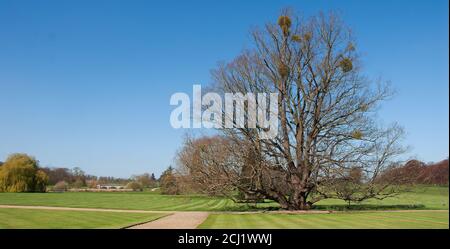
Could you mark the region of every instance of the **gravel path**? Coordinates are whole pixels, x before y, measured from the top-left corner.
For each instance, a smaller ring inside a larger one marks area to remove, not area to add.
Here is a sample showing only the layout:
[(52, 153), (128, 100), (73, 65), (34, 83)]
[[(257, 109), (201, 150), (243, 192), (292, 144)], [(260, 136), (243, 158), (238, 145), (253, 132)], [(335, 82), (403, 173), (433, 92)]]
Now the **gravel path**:
[(130, 227), (127, 228), (131, 229), (194, 229), (198, 226), (205, 221), (208, 216), (208, 212), (177, 212), (172, 214), (150, 222), (145, 223)]

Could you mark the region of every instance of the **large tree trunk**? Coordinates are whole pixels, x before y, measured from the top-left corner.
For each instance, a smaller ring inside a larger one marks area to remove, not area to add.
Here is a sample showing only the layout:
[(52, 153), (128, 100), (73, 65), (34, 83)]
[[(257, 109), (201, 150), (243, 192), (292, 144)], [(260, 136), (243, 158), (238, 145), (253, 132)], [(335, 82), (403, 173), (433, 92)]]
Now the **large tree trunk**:
[(308, 196), (307, 192), (298, 192), (296, 189), (296, 193), (292, 195), (290, 199), (289, 206), (287, 209), (292, 210), (309, 210), (311, 207), (311, 203), (308, 202), (307, 197)]
[(297, 202), (296, 205), (296, 209), (299, 210), (309, 210), (311, 208), (311, 204), (307, 201), (307, 195), (304, 191), (299, 197)]

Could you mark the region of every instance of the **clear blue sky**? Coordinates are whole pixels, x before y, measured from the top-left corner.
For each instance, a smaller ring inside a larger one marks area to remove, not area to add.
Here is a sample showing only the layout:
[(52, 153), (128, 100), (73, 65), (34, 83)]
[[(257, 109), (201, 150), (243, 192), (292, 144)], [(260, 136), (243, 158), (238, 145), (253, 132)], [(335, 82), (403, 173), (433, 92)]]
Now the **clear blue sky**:
[(175, 152), (179, 148), (184, 131), (171, 129), (169, 116), (173, 107), (168, 104), (172, 93), (180, 91), (190, 92), (193, 84), (209, 84), (211, 70), (220, 60), (230, 60), (251, 43), (248, 34), (250, 28), (275, 20), (283, 7), (290, 6), (307, 16), (323, 11), (339, 10), (347, 24), (352, 27), (362, 53), (365, 71), (372, 78), (380, 77), (391, 81), (398, 93), (395, 99), (384, 104), (379, 117), (386, 123), (397, 121), (408, 131), (405, 143), (413, 147), (409, 154), (425, 161), (438, 161), (449, 157), (449, 100), (448, 1), (323, 1), (319, 0), (287, 1), (164, 1), (155, 4), (148, 1), (74, 1), (18, 1), (0, 0), (0, 160), (4, 160), (9, 153), (25, 152), (37, 157), (44, 166), (80, 167), (90, 174), (127, 177), (132, 174), (151, 172), (158, 174), (171, 163)]

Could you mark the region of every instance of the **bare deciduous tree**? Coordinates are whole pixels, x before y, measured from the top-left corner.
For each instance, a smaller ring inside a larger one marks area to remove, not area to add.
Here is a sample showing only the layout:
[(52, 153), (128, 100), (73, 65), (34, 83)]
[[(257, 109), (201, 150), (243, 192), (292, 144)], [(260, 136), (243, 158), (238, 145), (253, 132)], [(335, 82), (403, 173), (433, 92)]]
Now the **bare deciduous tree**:
[[(261, 30), (256, 30), (252, 33), (254, 48), (244, 52), (230, 63), (219, 66), (213, 73), (216, 90), (222, 93), (278, 93), (278, 113), (279, 129), (278, 136), (272, 139), (262, 139), (259, 134), (264, 128), (259, 126), (255, 129), (248, 127), (222, 130), (227, 139), (206, 146), (202, 153), (198, 153), (196, 160), (203, 162), (196, 165), (210, 166), (201, 168), (198, 172), (203, 172), (212, 189), (220, 188), (229, 192), (237, 188), (248, 193), (260, 195), (276, 201), (285, 209), (309, 209), (313, 203), (325, 198), (345, 198), (359, 201), (369, 198), (383, 198), (395, 192), (387, 189), (390, 184), (377, 184), (375, 180), (380, 173), (395, 162), (396, 158), (403, 150), (398, 143), (402, 136), (402, 130), (397, 124), (383, 129), (376, 121), (375, 113), (380, 102), (392, 96), (388, 86), (379, 82), (373, 83), (362, 74), (355, 43), (350, 32), (337, 16), (321, 14), (307, 20), (303, 20), (284, 11), (277, 24), (268, 24)], [(358, 168), (362, 178), (357, 182), (345, 186), (357, 191), (349, 196), (341, 187), (349, 170)], [(246, 115), (247, 125), (250, 117)]]

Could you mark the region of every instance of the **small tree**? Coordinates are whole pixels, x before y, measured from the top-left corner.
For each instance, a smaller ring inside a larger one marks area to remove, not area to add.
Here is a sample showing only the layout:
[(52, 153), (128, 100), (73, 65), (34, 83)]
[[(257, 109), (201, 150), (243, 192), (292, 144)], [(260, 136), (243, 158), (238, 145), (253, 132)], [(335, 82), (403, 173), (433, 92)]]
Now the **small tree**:
[(177, 179), (171, 166), (167, 169), (167, 170), (163, 172), (160, 179), (160, 183), (161, 193), (165, 194), (174, 195), (179, 194), (180, 191), (179, 191), (177, 183)]
[(46, 186), (48, 182), (48, 178), (49, 179), (45, 172), (42, 170), (37, 170), (35, 175), (34, 184), (35, 184), (34, 188), (34, 192), (45, 192), (46, 190)]
[(156, 185), (156, 180), (154, 176), (154, 174), (145, 173), (141, 175), (137, 175), (133, 177), (135, 181), (139, 183), (143, 187), (148, 188), (155, 187)]
[(150, 178), (152, 182), (151, 186), (150, 187), (154, 188), (158, 187), (158, 180), (156, 178), (154, 173), (152, 173), (150, 177)]
[(86, 177), (85, 172), (78, 167), (76, 167), (72, 169), (72, 174), (75, 180), (73, 184), (73, 187), (78, 188), (85, 187), (86, 185)]

